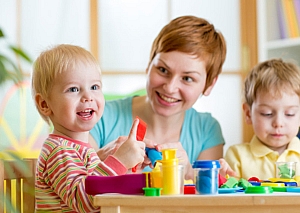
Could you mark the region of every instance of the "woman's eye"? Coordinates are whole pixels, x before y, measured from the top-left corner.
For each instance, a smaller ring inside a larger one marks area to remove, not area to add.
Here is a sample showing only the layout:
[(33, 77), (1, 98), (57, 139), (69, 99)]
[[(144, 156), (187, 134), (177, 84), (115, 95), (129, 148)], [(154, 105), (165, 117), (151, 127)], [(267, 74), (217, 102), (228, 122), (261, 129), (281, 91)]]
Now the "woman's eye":
[(76, 87), (72, 87), (67, 90), (70, 92), (78, 92), (80, 90)]
[(183, 80), (187, 82), (193, 82), (193, 78), (189, 77), (185, 76), (187, 77), (183, 77)]
[(165, 68), (161, 67), (159, 67), (160, 72), (165, 73), (167, 73), (167, 70)]

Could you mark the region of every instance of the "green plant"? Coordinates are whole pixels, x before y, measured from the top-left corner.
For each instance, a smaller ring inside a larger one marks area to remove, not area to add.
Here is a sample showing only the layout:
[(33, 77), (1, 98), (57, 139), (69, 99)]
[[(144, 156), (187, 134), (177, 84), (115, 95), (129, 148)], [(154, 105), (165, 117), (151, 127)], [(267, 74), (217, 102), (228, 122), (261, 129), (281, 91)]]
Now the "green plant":
[[(11, 59), (0, 51), (0, 85), (9, 80), (13, 80), (16, 84), (22, 81), (24, 77), (24, 73), (21, 68), (21, 67), (18, 63)], [(15, 45), (9, 44), (7, 44), (7, 46), (8, 50), (12, 52), (16, 57), (16, 59), (21, 59), (31, 64), (32, 62), (31, 58), (20, 48)], [(0, 29), (0, 39), (4, 39), (5, 41), (5, 36), (1, 28)]]

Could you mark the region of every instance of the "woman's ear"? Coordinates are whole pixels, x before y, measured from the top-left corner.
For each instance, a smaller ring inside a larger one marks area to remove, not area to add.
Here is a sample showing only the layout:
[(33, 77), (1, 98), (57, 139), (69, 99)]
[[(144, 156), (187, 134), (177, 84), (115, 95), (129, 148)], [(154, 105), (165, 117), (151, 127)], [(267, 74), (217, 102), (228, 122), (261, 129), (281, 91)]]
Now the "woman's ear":
[(251, 108), (247, 103), (243, 103), (243, 109), (245, 117), (245, 120), (247, 124), (252, 124), (251, 113)]
[(51, 110), (47, 103), (47, 102), (42, 96), (39, 92), (37, 95), (36, 93), (35, 100), (36, 104), (39, 110), (39, 112), (46, 116), (50, 116), (51, 112)]
[(203, 94), (203, 95), (208, 96), (211, 92), (213, 88), (217, 81), (218, 77), (218, 76), (214, 78), (212, 84), (207, 88), (206, 89)]

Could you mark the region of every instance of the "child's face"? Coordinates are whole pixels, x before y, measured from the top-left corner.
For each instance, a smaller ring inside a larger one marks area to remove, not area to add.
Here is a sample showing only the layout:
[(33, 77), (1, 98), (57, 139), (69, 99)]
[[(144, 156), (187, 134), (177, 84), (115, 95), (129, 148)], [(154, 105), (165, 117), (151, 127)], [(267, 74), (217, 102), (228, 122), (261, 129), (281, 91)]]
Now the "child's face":
[(74, 69), (65, 71), (57, 76), (54, 80), (53, 85), (47, 103), (50, 110), (50, 114), (49, 116), (54, 126), (55, 133), (59, 132), (75, 139), (76, 139), (76, 132), (85, 132), (90, 130), (101, 117), (104, 109), (105, 101), (102, 92), (102, 84), (99, 71), (95, 67), (81, 63), (74, 68)]
[(300, 100), (297, 94), (293, 92), (282, 92), (280, 97), (274, 97), (268, 92), (261, 91), (257, 93), (257, 97), (253, 104), (251, 109), (247, 106), (246, 112), (246, 116), (249, 122), (248, 123), (252, 124), (254, 131), (257, 136), (264, 144), (270, 148), (275, 151), (283, 151), (286, 147), (289, 142), (296, 136), (299, 128), (300, 122)]
[[(169, 116), (173, 114), (180, 113), (192, 107), (200, 95), (202, 94), (205, 87), (207, 74), (206, 71), (206, 63), (195, 56), (185, 53), (177, 51), (171, 51), (173, 52), (162, 53), (158, 53), (151, 62), (147, 70), (148, 77), (147, 82), (147, 92), (149, 100), (152, 106), (153, 111), (164, 116)], [(205, 95), (209, 94), (213, 86), (213, 85), (205, 91)]]

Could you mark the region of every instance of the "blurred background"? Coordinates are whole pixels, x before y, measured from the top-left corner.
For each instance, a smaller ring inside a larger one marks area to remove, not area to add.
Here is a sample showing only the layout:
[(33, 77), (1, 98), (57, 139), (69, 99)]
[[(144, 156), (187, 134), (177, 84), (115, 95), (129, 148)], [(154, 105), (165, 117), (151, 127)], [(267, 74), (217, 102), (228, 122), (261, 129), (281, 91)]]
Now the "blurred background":
[(252, 135), (250, 127), (244, 125), (242, 113), (242, 84), (244, 76), (257, 61), (256, 0), (183, 0), (62, 0), (0, 0), (0, 28), (5, 36), (0, 41), (0, 53), (10, 57), (20, 68), (26, 77), (22, 83), (16, 84), (12, 81), (6, 81), (0, 85), (0, 158), (7, 151), (17, 152), (26, 157), (34, 157), (38, 155), (40, 146), (50, 130), (37, 113), (31, 97), (30, 86), (30, 75), (32, 68), (32, 63), (25, 62), (19, 58), (7, 47), (12, 44), (18, 46), (34, 61), (40, 52), (49, 46), (64, 43), (79, 45), (89, 50), (98, 59), (103, 72), (103, 91), (107, 99), (125, 96), (145, 88), (145, 70), (148, 63), (151, 44), (163, 26), (176, 17), (183, 15), (195, 15), (206, 19), (224, 34), (227, 44), (227, 57), (221, 74), (217, 83), (210, 96), (200, 98), (194, 106), (198, 111), (209, 112), (220, 122), (226, 142), (225, 151), (230, 145), (250, 140)]

